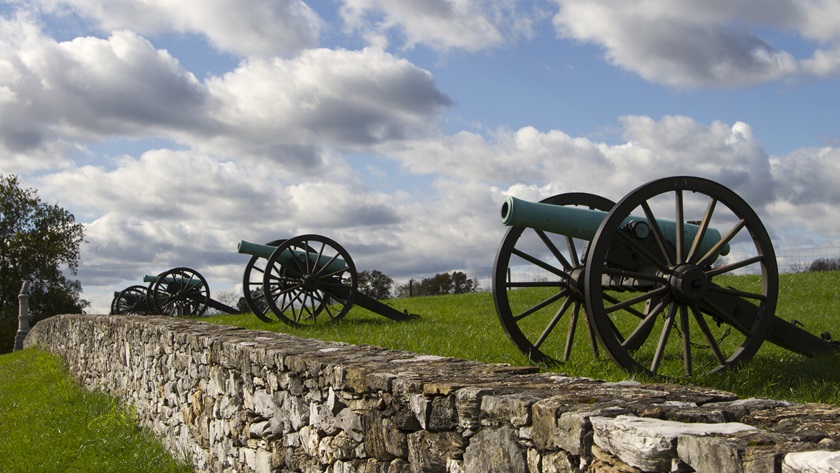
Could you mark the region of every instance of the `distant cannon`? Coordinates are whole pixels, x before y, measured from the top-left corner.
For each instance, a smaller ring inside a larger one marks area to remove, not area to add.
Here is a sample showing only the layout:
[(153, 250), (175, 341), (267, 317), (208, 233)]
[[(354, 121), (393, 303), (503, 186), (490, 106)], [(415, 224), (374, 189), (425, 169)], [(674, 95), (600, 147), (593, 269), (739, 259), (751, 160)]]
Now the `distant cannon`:
[(251, 255), (243, 277), (243, 290), (250, 309), (262, 320), (270, 320), (267, 315), (269, 311), (281, 321), (293, 326), (299, 326), (316, 323), (318, 317), (336, 321), (343, 318), (354, 304), (395, 321), (409, 320), (418, 316), (399, 311), (358, 291), (358, 277), (354, 263), (345, 249), (329, 238), (318, 235), (303, 235), (285, 240), (276, 240), (266, 245), (242, 241), (238, 245), (238, 253)]
[[(777, 261), (768, 233), (754, 212), (739, 195), (719, 184), (695, 177), (675, 177), (655, 180), (634, 190), (617, 203), (588, 193), (559, 194), (534, 204), (509, 197), (501, 207), (502, 222), (510, 226), (499, 247), (493, 269), (493, 296), (499, 318), (509, 338), (534, 362), (568, 361), (582, 309), (593, 354), (602, 346), (616, 363), (628, 371), (673, 375), (733, 368), (751, 359), (765, 339), (794, 352), (807, 355), (839, 349), (827, 334), (821, 338), (775, 316), (778, 287)], [(557, 328), (564, 319), (568, 321), (566, 330)]]
[(148, 303), (151, 313), (172, 316), (202, 315), (208, 307), (229, 314), (239, 313), (239, 310), (211, 298), (208, 285), (205, 278), (199, 273), (191, 268), (181, 267), (175, 267), (156, 276), (145, 275), (143, 281), (149, 283), (147, 294)]
[(149, 315), (150, 311), (147, 298), (148, 292), (146, 286), (138, 285), (133, 285), (121, 291), (115, 291), (111, 306), (111, 314), (118, 315)]

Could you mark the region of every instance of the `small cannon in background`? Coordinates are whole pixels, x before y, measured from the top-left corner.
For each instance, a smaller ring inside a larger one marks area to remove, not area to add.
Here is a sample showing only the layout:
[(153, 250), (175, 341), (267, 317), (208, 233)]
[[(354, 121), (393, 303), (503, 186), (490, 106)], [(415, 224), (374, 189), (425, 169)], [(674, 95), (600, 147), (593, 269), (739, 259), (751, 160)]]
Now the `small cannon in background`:
[(418, 316), (399, 311), (358, 291), (358, 271), (346, 250), (333, 240), (322, 235), (299, 235), (286, 240), (276, 240), (265, 245), (242, 241), (238, 245), (238, 253), (251, 255), (243, 277), (243, 292), (249, 307), (261, 320), (270, 321), (267, 315), (269, 311), (281, 321), (293, 326), (301, 326), (316, 323), (319, 316), (335, 321), (343, 318), (354, 304), (395, 321), (405, 321)]
[(239, 313), (239, 310), (211, 298), (208, 284), (205, 278), (195, 270), (185, 267), (177, 267), (168, 270), (156, 276), (144, 275), (143, 281), (149, 283), (147, 294), (148, 303), (152, 313), (171, 316), (202, 315), (208, 307), (229, 314)]
[(121, 291), (115, 291), (113, 300), (112, 300), (110, 313), (116, 315), (150, 315), (150, 310), (148, 300), (148, 290), (146, 286), (138, 285), (133, 285)]
[[(510, 226), (498, 249), (493, 271), (493, 296), (499, 318), (509, 338), (534, 362), (568, 361), (582, 310), (592, 350), (597, 357), (599, 345), (626, 371), (667, 375), (691, 375), (696, 371), (717, 371), (738, 366), (753, 357), (765, 339), (786, 349), (808, 356), (840, 348), (825, 332), (821, 338), (775, 316), (778, 288), (777, 261), (768, 233), (753, 210), (738, 194), (713, 181), (692, 177), (672, 177), (653, 181), (633, 191), (616, 204), (602, 197), (584, 193), (559, 194), (534, 204), (509, 197), (502, 206), (502, 222)], [(566, 330), (558, 328), (564, 318), (569, 321)]]
[(157, 314), (173, 316), (198, 315), (204, 314), (208, 307), (226, 313), (239, 313), (240, 311), (210, 297), (209, 288), (205, 278), (199, 273), (191, 268), (181, 267), (175, 267), (156, 276), (145, 275), (143, 281), (149, 286), (134, 285), (115, 293), (111, 306), (111, 314), (120, 315), (144, 315)]

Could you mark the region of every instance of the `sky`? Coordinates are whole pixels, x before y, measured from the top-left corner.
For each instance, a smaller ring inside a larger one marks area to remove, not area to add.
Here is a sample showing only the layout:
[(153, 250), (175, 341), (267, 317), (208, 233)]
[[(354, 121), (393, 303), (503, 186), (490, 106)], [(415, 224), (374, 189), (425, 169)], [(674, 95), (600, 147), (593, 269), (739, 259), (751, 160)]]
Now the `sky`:
[(565, 192), (589, 192), (617, 200), (644, 183), (660, 177), (690, 175), (712, 179), (738, 192), (760, 216), (777, 249), (840, 248), (840, 2), (821, 0), (675, 0), (670, 2), (603, 0), (322, 0), (13, 0), (0, 3), (0, 175), (16, 174), (45, 201), (68, 209), (86, 229), (77, 276), (92, 314), (107, 312), (114, 292), (175, 266), (191, 266), (207, 278), (211, 293), (240, 290), (247, 256), (235, 252), (239, 240), (263, 242), (310, 233), (325, 235), (345, 247), (359, 270), (380, 270), (400, 283), (456, 270), (486, 282), (505, 231), (498, 218), (505, 194), (535, 200)]

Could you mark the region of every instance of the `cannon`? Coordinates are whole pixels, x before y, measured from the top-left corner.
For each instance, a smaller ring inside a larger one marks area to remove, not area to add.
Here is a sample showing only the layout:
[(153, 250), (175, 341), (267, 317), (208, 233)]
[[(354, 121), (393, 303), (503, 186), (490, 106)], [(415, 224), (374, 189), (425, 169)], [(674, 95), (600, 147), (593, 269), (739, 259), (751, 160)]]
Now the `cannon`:
[(333, 240), (320, 235), (309, 234), (272, 242), (263, 245), (242, 240), (238, 246), (238, 252), (251, 256), (243, 277), (243, 291), (248, 306), (260, 320), (269, 321), (269, 311), (279, 320), (292, 326), (314, 325), (319, 318), (337, 321), (344, 317), (354, 304), (395, 321), (410, 320), (419, 316), (400, 311), (358, 291), (358, 275), (354, 264), (346, 250)]
[(121, 291), (115, 291), (111, 306), (111, 314), (118, 315), (149, 315), (150, 313), (147, 296), (148, 292), (146, 286), (138, 285), (133, 285)]
[(764, 340), (805, 356), (839, 350), (827, 333), (817, 336), (775, 315), (778, 292), (778, 267), (769, 235), (754, 211), (738, 194), (715, 182), (697, 177), (668, 177), (640, 186), (618, 202), (587, 193), (558, 194), (536, 203), (509, 198), (502, 204), (501, 217), (508, 229), (499, 246), (493, 268), (493, 297), (499, 319), (510, 340), (534, 363), (568, 362), (578, 325), (584, 323), (593, 355), (598, 356), (600, 346), (623, 370), (667, 376), (691, 376), (696, 372), (715, 372), (740, 366), (754, 356)]
[(147, 299), (150, 313), (173, 316), (202, 315), (208, 307), (229, 314), (239, 313), (239, 310), (211, 298), (207, 281), (201, 274), (191, 268), (183, 267), (175, 267), (156, 276), (146, 275), (142, 280), (149, 284), (147, 291)]

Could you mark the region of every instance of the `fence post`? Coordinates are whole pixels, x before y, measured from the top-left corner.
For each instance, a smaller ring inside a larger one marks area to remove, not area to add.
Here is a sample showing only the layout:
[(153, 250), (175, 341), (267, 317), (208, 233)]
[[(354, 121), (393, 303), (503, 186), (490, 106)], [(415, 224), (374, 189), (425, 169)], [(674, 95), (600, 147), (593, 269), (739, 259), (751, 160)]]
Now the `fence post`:
[(29, 282), (23, 282), (19, 296), (19, 328), (17, 332), (15, 340), (14, 351), (23, 350), (23, 342), (30, 329), (29, 323), (30, 319), (29, 310)]

